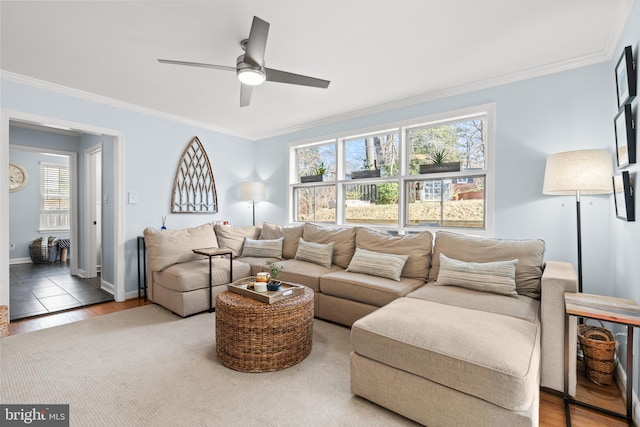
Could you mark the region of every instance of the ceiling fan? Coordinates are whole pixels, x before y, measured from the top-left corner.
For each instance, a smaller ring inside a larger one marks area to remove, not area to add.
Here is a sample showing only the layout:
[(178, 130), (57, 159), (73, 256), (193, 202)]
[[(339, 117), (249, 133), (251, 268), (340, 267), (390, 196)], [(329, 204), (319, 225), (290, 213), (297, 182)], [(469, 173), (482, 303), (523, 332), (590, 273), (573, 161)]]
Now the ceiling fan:
[(322, 88), (328, 88), (330, 81), (273, 69), (264, 66), (264, 56), (269, 28), (270, 24), (254, 15), (249, 37), (240, 42), (241, 46), (245, 53), (238, 57), (236, 67), (162, 59), (157, 59), (160, 63), (209, 68), (236, 72), (237, 76), (241, 83), (240, 107), (249, 106), (253, 87), (261, 84), (266, 81)]

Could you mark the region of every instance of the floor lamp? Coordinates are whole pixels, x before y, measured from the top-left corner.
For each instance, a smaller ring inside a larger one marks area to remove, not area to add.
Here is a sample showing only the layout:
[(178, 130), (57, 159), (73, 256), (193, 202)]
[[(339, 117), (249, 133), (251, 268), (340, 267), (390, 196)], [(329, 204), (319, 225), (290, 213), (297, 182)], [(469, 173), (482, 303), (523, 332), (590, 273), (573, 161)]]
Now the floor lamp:
[(580, 210), (580, 195), (595, 195), (612, 193), (613, 160), (610, 152), (606, 150), (579, 150), (559, 153), (547, 156), (544, 180), (543, 193), (549, 195), (575, 195), (576, 199), (577, 233), (578, 286), (579, 292), (583, 293), (582, 268), (581, 219)]
[(242, 200), (247, 201), (251, 201), (253, 210), (253, 225), (256, 226), (255, 215), (255, 205), (259, 202), (265, 200), (266, 194), (266, 187), (264, 183), (258, 182), (243, 182), (241, 190), (241, 196)]

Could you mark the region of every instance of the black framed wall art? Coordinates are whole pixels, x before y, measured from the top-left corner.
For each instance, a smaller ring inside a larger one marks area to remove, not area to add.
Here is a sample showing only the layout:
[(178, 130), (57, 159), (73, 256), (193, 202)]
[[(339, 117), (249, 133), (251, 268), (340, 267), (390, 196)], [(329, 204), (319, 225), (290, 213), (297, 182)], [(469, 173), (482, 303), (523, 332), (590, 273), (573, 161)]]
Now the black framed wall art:
[(636, 163), (636, 140), (635, 125), (632, 116), (632, 109), (630, 104), (626, 104), (621, 109), (614, 119), (615, 136), (616, 146), (616, 152), (617, 166), (622, 167)]
[(626, 221), (635, 221), (633, 189), (631, 182), (629, 171), (624, 171), (613, 176), (613, 181), (614, 199), (616, 215), (617, 217)]
[(618, 105), (619, 108), (628, 103), (636, 96), (637, 88), (637, 78), (635, 62), (634, 63), (632, 48), (631, 46), (626, 46), (615, 68)]

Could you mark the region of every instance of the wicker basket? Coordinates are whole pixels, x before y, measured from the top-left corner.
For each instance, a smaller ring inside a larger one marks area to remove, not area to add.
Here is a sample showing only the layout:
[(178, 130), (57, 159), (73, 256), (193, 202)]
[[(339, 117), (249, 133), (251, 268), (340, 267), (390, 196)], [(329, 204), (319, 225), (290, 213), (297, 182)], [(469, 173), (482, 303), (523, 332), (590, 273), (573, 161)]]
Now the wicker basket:
[(58, 252), (58, 239), (54, 237), (49, 237), (46, 245), (42, 245), (42, 238), (38, 238), (32, 241), (29, 246), (29, 253), (33, 263), (41, 263), (54, 262), (57, 260)]
[(613, 373), (616, 367), (615, 354), (615, 347), (616, 343), (613, 334), (600, 322), (600, 327), (583, 324), (579, 325), (578, 336), (583, 353), (586, 367), (586, 373), (589, 378), (597, 384), (606, 385), (610, 385), (613, 381)]
[(1, 307), (0, 305), (0, 337), (5, 337), (9, 335), (8, 326), (8, 308), (6, 305), (2, 305)]

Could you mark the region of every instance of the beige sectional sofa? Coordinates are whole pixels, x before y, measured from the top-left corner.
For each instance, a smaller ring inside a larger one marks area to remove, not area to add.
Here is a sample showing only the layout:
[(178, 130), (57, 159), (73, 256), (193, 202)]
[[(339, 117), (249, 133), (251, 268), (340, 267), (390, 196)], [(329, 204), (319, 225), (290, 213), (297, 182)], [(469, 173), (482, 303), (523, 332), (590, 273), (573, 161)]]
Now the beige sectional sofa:
[[(276, 260), (284, 267), (280, 279), (309, 286), (315, 292), (314, 311), (316, 317), (352, 327), (351, 382), (352, 392), (425, 425), (483, 425), (528, 426), (537, 425), (540, 387), (563, 391), (564, 292), (577, 292), (577, 280), (572, 265), (560, 262), (543, 262), (544, 242), (537, 240), (518, 241), (470, 237), (448, 232), (437, 232), (435, 240), (429, 231), (394, 237), (365, 227), (327, 228), (308, 223), (288, 228), (266, 223), (261, 227), (232, 227), (206, 224), (192, 229), (170, 231), (144, 230), (149, 260), (149, 295), (152, 300), (183, 316), (206, 310), (208, 306), (208, 261), (192, 253), (193, 248), (222, 247), (233, 251), (233, 280), (267, 270), (266, 261)], [(229, 282), (229, 259), (216, 259), (212, 282), (214, 298)], [(575, 394), (575, 375), (570, 376), (570, 393)], [(571, 333), (570, 348), (575, 349), (575, 333)], [(569, 372), (575, 372), (574, 361)]]

